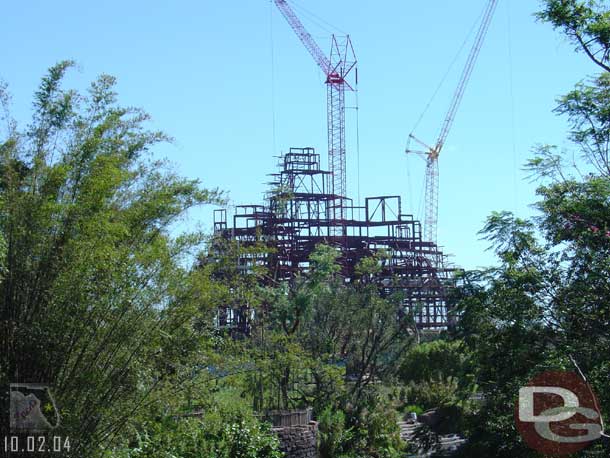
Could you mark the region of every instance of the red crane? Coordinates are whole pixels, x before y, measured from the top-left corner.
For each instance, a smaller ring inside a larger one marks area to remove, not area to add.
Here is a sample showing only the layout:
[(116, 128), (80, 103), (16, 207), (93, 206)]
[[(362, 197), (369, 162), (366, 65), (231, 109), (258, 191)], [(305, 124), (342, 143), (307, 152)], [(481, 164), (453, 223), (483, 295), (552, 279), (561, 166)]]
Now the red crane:
[(344, 200), (347, 194), (346, 185), (346, 152), (345, 129), (345, 90), (354, 91), (353, 86), (346, 80), (353, 70), (357, 81), (356, 58), (349, 35), (345, 37), (338, 37), (333, 34), (330, 55), (327, 57), (301, 22), (286, 0), (273, 0), (276, 5), (291, 27), (326, 77), (325, 82), (327, 86), (327, 116), (328, 158), (329, 168), (332, 173), (332, 193), (334, 197), (331, 217), (337, 220), (345, 220)]
[(438, 158), (447, 138), (471, 75), (497, 5), (497, 0), (489, 0), (485, 8), (481, 22), (472, 48), (468, 57), (457, 87), (441, 128), (439, 136), (434, 147), (429, 146), (420, 140), (412, 134), (408, 136), (424, 147), (425, 151), (406, 150), (407, 153), (417, 153), (426, 157), (425, 189), (424, 239), (437, 244), (438, 202), (438, 181), (439, 175)]

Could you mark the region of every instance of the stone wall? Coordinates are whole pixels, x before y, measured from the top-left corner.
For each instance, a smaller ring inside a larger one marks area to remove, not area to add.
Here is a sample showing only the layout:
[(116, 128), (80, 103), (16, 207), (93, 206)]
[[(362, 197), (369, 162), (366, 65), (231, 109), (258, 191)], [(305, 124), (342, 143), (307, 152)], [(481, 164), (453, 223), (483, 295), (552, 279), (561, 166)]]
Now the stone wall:
[(306, 425), (273, 428), (272, 430), (278, 437), (280, 441), (280, 448), (285, 454), (285, 458), (318, 458), (317, 436), (318, 432), (318, 422), (311, 421)]

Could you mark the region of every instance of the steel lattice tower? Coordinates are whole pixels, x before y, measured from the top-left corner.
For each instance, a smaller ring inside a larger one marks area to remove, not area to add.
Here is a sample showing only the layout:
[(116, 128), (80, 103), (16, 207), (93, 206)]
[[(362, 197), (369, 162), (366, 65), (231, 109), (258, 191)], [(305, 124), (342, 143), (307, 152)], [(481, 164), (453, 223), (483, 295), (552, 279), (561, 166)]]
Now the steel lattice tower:
[(333, 204), (330, 210), (329, 218), (334, 220), (338, 223), (333, 231), (335, 236), (343, 235), (342, 222), (346, 218), (344, 200), (347, 195), (346, 160), (345, 109), (345, 91), (355, 91), (347, 79), (353, 70), (357, 84), (356, 56), (349, 36), (342, 37), (332, 36), (330, 58), (327, 57), (303, 25), (286, 0), (274, 0), (276, 5), (316, 63), (326, 76), (327, 94), (328, 165), (332, 176), (332, 192), (335, 196)]

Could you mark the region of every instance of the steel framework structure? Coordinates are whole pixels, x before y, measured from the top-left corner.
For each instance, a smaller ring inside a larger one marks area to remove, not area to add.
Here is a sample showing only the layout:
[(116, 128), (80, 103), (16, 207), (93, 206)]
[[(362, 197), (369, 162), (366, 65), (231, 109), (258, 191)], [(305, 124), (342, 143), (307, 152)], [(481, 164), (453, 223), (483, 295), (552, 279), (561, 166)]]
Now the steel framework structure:
[[(263, 205), (241, 205), (236, 207), (229, 227), (226, 209), (216, 210), (214, 216), (214, 230), (217, 237), (235, 241), (243, 248), (263, 245), (271, 249), (254, 255), (252, 250), (239, 257), (238, 266), (246, 272), (257, 265), (266, 267), (274, 281), (289, 281), (299, 274), (307, 273), (309, 266), (309, 256), (319, 243), (335, 245), (341, 254), (342, 273), (348, 281), (355, 276), (354, 267), (362, 258), (382, 252), (381, 269), (375, 280), (384, 296), (399, 290), (403, 292), (403, 312), (410, 313), (421, 328), (444, 328), (448, 325), (447, 316), (446, 291), (450, 281), (451, 269), (445, 267), (445, 257), (435, 244), (423, 239), (420, 222), (401, 211), (401, 198), (397, 196), (366, 197), (364, 206), (356, 206), (351, 199), (334, 194), (332, 183), (333, 172), (321, 169), (319, 155), (311, 148), (291, 148), (289, 152), (279, 157), (279, 172), (271, 174), (272, 180)], [(230, 313), (236, 325), (246, 326), (243, 312)], [(334, 212), (334, 204), (340, 198), (345, 217), (337, 218)]]

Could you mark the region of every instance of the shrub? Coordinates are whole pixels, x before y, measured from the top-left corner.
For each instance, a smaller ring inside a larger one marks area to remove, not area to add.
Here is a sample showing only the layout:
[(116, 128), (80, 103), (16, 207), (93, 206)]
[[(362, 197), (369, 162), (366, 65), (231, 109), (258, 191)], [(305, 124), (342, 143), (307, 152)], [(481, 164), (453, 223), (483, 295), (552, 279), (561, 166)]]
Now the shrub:
[(320, 444), (319, 449), (321, 458), (333, 458), (341, 456), (342, 452), (347, 444), (353, 437), (352, 430), (346, 427), (346, 416), (343, 411), (334, 409), (328, 405), (321, 413), (318, 417), (319, 427), (319, 434)]
[(221, 418), (213, 414), (202, 418), (175, 419), (168, 417), (156, 422), (146, 424), (142, 430), (137, 433), (135, 443), (128, 447), (106, 451), (104, 456), (108, 458), (266, 458), (281, 458), (282, 454), (279, 450), (279, 441), (266, 424), (262, 424), (251, 418), (242, 418), (228, 423)]

